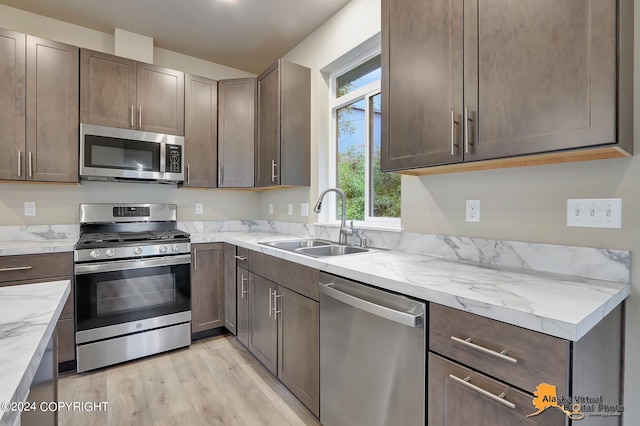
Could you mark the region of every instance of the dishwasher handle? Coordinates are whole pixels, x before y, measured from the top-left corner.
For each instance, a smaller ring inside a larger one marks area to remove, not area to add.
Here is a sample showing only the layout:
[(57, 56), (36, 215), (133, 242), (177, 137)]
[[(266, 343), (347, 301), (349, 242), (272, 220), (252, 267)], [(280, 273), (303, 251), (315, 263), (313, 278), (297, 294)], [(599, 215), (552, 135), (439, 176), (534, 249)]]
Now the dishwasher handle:
[(356, 308), (400, 324), (415, 328), (423, 324), (424, 313), (416, 314), (404, 311), (400, 311), (377, 304), (343, 292), (336, 289), (332, 283), (320, 283), (319, 291), (327, 296), (342, 302)]

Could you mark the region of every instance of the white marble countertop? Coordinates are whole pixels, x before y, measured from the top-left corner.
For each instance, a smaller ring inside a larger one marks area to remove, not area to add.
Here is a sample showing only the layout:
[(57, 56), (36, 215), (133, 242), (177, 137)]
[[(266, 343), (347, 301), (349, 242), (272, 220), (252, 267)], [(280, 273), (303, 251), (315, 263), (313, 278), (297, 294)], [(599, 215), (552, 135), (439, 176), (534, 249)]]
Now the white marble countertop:
[[(191, 232), (192, 243), (215, 242), (226, 242), (299, 263), (331, 273), (428, 301), (438, 303), (575, 342), (583, 336), (628, 296), (631, 290), (631, 284), (598, 280), (541, 272), (525, 271), (517, 268), (485, 266), (416, 254), (393, 251), (360, 254), (331, 258), (314, 258), (258, 244), (259, 241), (283, 240), (301, 238), (293, 235), (256, 231)], [(75, 240), (43, 241), (0, 243), (0, 255), (39, 253), (58, 251), (72, 251)]]
[[(38, 366), (54, 330), (70, 291), (70, 280), (0, 287), (0, 403), (21, 402), (25, 401)], [(0, 425), (13, 425), (19, 413), (2, 411)]]
[(631, 285), (548, 273), (538, 273), (503, 267), (489, 267), (419, 255), (393, 251), (382, 251), (327, 258), (315, 258), (262, 245), (257, 243), (261, 241), (285, 240), (297, 237), (261, 232), (216, 232), (208, 234), (192, 234), (192, 243), (211, 242), (226, 242), (305, 265), (330, 273), (428, 301), (437, 303), (572, 341), (577, 341), (597, 324), (630, 294)]

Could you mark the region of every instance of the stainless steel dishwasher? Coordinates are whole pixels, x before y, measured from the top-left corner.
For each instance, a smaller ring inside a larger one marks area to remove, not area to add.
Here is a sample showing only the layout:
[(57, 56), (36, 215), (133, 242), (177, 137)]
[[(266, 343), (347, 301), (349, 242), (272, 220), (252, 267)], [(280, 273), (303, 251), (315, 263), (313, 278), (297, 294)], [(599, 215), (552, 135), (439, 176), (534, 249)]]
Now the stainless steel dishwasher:
[(324, 426), (425, 425), (426, 381), (426, 307), (425, 303), (358, 283), (325, 273), (320, 273), (320, 420)]

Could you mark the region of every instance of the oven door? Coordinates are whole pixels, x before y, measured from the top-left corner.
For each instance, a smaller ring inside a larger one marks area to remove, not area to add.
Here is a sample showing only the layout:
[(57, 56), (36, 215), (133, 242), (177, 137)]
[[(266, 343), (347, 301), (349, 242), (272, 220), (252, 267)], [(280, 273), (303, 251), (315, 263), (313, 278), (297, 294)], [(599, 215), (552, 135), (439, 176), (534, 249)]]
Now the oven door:
[[(155, 324), (150, 320), (158, 317), (167, 318), (180, 318), (190, 320), (191, 301), (190, 278), (190, 269), (191, 255), (187, 255), (75, 265), (76, 299), (76, 331), (81, 334), (87, 330), (101, 329), (124, 330), (125, 326), (116, 326), (129, 323), (137, 325), (132, 331), (142, 331), (139, 324)], [(170, 325), (156, 322), (156, 326)]]

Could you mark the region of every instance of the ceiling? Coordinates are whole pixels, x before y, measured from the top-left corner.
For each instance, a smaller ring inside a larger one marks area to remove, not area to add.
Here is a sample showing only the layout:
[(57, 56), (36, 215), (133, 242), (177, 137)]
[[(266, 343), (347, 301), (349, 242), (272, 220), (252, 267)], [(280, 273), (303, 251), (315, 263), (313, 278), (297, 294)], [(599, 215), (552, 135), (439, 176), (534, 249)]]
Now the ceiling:
[(153, 38), (155, 46), (258, 74), (276, 59), (284, 55), (351, 0), (106, 0), (0, 0), (2, 4), (111, 34), (118, 28)]

